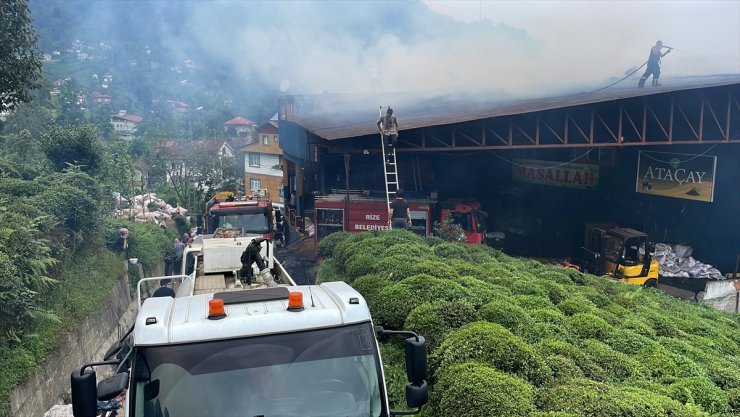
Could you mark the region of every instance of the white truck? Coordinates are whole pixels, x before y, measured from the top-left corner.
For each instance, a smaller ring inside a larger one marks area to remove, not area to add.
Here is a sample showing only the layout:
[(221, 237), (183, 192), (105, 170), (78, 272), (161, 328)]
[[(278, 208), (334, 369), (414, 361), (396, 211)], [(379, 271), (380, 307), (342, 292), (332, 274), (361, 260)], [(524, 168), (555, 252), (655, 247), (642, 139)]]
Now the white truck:
[[(78, 417), (112, 416), (121, 413), (128, 417), (354, 417), (406, 415), (418, 413), (428, 397), (425, 338), (412, 332), (386, 330), (373, 324), (367, 304), (360, 294), (344, 282), (297, 286), (272, 254), (272, 244), (260, 237), (240, 237), (232, 239), (213, 239), (198, 237), (186, 251), (181, 275), (144, 279), (138, 284), (139, 311), (134, 325), (106, 355), (103, 361), (84, 364), (71, 375), (73, 416)], [(387, 335), (406, 335), (407, 405), (411, 410), (391, 411), (377, 338)], [(240, 263), (232, 260), (242, 258), (246, 248), (256, 243), (268, 267), (256, 272), (260, 282), (248, 283)], [(163, 280), (174, 283), (175, 296), (146, 296), (152, 292), (146, 286)], [(113, 375), (97, 383), (95, 367), (115, 366)]]

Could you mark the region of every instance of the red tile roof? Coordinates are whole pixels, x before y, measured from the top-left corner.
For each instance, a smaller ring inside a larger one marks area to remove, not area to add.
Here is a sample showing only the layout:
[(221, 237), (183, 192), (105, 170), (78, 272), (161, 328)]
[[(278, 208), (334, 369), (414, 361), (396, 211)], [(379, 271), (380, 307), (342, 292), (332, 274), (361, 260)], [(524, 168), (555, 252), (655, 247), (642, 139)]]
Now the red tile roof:
[(237, 116), (225, 122), (224, 125), (245, 126), (249, 126), (256, 125), (256, 123), (250, 120), (240, 116)]
[(132, 115), (112, 115), (111, 118), (116, 118), (126, 120), (135, 123), (139, 123), (144, 119), (140, 116)]

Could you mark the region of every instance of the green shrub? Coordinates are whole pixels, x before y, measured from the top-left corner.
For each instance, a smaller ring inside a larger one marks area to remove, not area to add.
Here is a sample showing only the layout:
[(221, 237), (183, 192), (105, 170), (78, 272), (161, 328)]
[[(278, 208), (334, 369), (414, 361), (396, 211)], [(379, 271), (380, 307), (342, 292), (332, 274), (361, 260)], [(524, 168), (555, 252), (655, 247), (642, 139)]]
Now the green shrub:
[(512, 331), (518, 336), (530, 343), (535, 343), (541, 340), (554, 337), (569, 341), (573, 339), (573, 337), (568, 326), (564, 326), (546, 322), (536, 322), (528, 326), (522, 326)]
[(502, 252), (486, 245), (473, 245), (468, 247), (468, 252), (471, 257), (471, 261), (478, 264), (504, 256)]
[(711, 381), (716, 385), (724, 389), (740, 388), (740, 368), (726, 359), (712, 355), (708, 355), (707, 359), (702, 364), (704, 370)]
[(564, 300), (557, 304), (557, 308), (565, 314), (568, 315), (573, 315), (579, 313), (592, 313), (596, 311), (597, 307), (588, 299), (585, 296), (578, 294), (568, 296), (565, 300)]
[(555, 380), (561, 382), (585, 377), (579, 366), (570, 358), (559, 355), (551, 355), (546, 358), (545, 361), (552, 371)]
[(565, 323), (566, 318), (564, 314), (558, 310), (554, 308), (540, 308), (534, 310), (529, 313), (530, 317), (536, 322), (540, 322), (554, 324), (554, 325), (563, 326)]
[[(397, 254), (402, 254), (410, 256), (418, 262), (423, 259), (434, 259), (434, 252), (429, 246), (423, 243), (418, 243), (400, 242), (387, 247), (381, 253), (383, 257), (390, 256)], [(374, 253), (373, 256), (378, 256), (379, 254)]]
[(531, 346), (499, 324), (484, 322), (476, 322), (449, 333), (447, 337), (431, 358), (437, 377), (445, 374), (445, 370), (453, 365), (464, 363), (470, 361), (477, 361), (505, 372), (513, 373), (530, 381), (535, 384), (543, 384), (551, 378), (551, 371)]
[(521, 327), (531, 326), (532, 321), (527, 312), (522, 308), (508, 300), (496, 300), (482, 306), (478, 312), (478, 317), (482, 320), (493, 323), (499, 324), (512, 331)]
[(544, 338), (534, 343), (535, 349), (543, 356), (560, 355), (570, 359), (578, 366), (586, 377), (596, 381), (605, 381), (608, 379), (606, 371), (592, 360), (584, 351), (568, 341), (556, 336), (548, 338)]
[(540, 279), (537, 279), (536, 282), (545, 289), (548, 297), (553, 304), (558, 304), (567, 298), (570, 292), (566, 290), (567, 286), (565, 286), (553, 281)]
[(516, 304), (527, 310), (532, 310), (542, 308), (549, 308), (553, 306), (548, 297), (546, 296), (531, 295), (525, 294), (516, 294), (510, 297)]
[[(386, 244), (384, 240), (371, 232), (362, 232), (349, 237), (340, 244), (335, 247), (333, 259), (335, 260), (337, 269), (340, 273), (346, 273), (350, 259), (355, 255), (361, 254), (371, 256), (381, 253), (386, 248)], [(354, 236), (361, 236), (361, 238), (357, 238)]]
[(459, 284), (450, 281), (437, 278), (429, 275), (421, 274), (409, 278), (382, 289), (377, 298), (377, 309), (372, 312), (377, 323), (395, 329), (401, 328), (412, 309), (419, 304), (426, 302), (452, 301), (464, 299), (465, 291)]
[[(570, 278), (569, 275), (560, 270), (544, 270), (537, 273), (536, 276), (542, 280), (547, 280), (557, 284), (569, 286), (573, 284), (573, 282)], [(563, 269), (562, 267), (558, 269)]]
[(406, 371), (404, 364), (405, 359), (404, 348), (403, 344), (395, 342), (384, 342), (379, 344), (386, 384), (389, 401), (393, 404), (392, 409), (399, 409), (405, 405), (405, 388), (408, 381)]
[(522, 279), (517, 279), (512, 282), (511, 289), (512, 293), (516, 295), (529, 295), (541, 297), (549, 299), (549, 295), (547, 290), (542, 286), (538, 284), (536, 280)]
[(388, 278), (380, 274), (372, 274), (370, 275), (362, 276), (353, 281), (351, 285), (354, 289), (361, 293), (365, 299), (371, 311), (374, 312), (380, 307), (379, 304), (381, 304), (378, 299), (383, 288), (390, 286), (392, 283)]
[(433, 253), (438, 257), (444, 259), (448, 259), (463, 260), (468, 262), (472, 261), (472, 257), (469, 254), (467, 249), (465, 245), (461, 243), (452, 243), (446, 242), (433, 246)]
[(350, 282), (358, 277), (376, 272), (375, 267), (377, 260), (376, 255), (365, 252), (358, 252), (351, 255), (348, 259), (345, 265), (345, 270), (346, 272), (344, 276), (346, 280)]
[(704, 415), (693, 408), (683, 405), (664, 396), (642, 389), (613, 387), (593, 381), (581, 379), (569, 381), (537, 392), (536, 403), (540, 409), (555, 412), (564, 412), (582, 416), (617, 417), (655, 417), (659, 416), (684, 417), (696, 417)]
[(728, 400), (728, 395), (724, 392), (708, 379), (704, 377), (688, 377), (679, 379), (678, 381), (670, 385), (668, 389), (670, 397), (682, 403), (694, 403), (702, 407), (703, 410), (713, 414), (726, 412), (730, 410)]
[(316, 282), (318, 283), (338, 281), (344, 281), (343, 277), (338, 274), (335, 264), (333, 259), (325, 259), (319, 263), (317, 270)]
[(637, 316), (634, 315), (626, 318), (622, 321), (621, 328), (626, 329), (633, 330), (638, 333), (649, 338), (655, 338), (656, 334), (655, 329), (651, 326), (644, 320)]
[(481, 307), (481, 306), (494, 300), (502, 300), (507, 299), (510, 293), (508, 289), (506, 288), (490, 284), (486, 282), (471, 276), (461, 276), (453, 278), (453, 281), (459, 283), (464, 289), (466, 293), (466, 301), (474, 306), (476, 309)]
[(671, 352), (659, 345), (650, 345), (640, 350), (637, 354), (638, 358), (650, 377), (657, 381), (670, 383), (679, 378), (703, 375), (703, 371), (694, 361), (683, 355)]
[(603, 319), (591, 313), (577, 313), (572, 316), (568, 317), (567, 321), (574, 334), (584, 339), (590, 338), (599, 339), (603, 339), (610, 335), (615, 329)]
[(726, 391), (728, 399), (728, 404), (730, 408), (730, 412), (736, 414), (740, 414), (740, 389), (736, 388), (731, 389)]
[(615, 351), (602, 342), (591, 339), (583, 341), (582, 351), (590, 360), (601, 368), (606, 372), (606, 376), (610, 382), (618, 382), (626, 380), (634, 376), (638, 376), (642, 373), (642, 368), (639, 361), (623, 353)]
[(477, 279), (488, 282), (490, 277), (485, 269), (479, 265), (470, 262), (466, 262), (461, 260), (455, 259), (451, 259), (446, 261), (447, 264), (457, 272), (458, 276), (471, 276)]
[(375, 267), (376, 271), (383, 274), (387, 277), (389, 277), (396, 281), (400, 281), (402, 279), (413, 275), (412, 269), (414, 265), (418, 260), (409, 255), (401, 253), (397, 253), (389, 256), (386, 256), (376, 260)]
[(477, 363), (464, 363), (451, 367), (442, 375), (436, 388), (441, 392), (439, 403), (439, 411), (442, 416), (462, 416), (478, 417), (488, 415), (495, 411), (497, 415), (516, 417), (528, 417), (534, 409), (534, 397), (532, 385), (521, 379)]
[(432, 352), (439, 346), (450, 331), (461, 327), (474, 321), (476, 317), (476, 310), (469, 304), (457, 301), (441, 301), (437, 302), (420, 304), (410, 312), (405, 322), (404, 329), (414, 331), (422, 335), (426, 338), (428, 352)]
[(616, 351), (628, 354), (634, 354), (645, 347), (655, 345), (656, 342), (647, 337), (640, 334), (633, 330), (620, 328), (616, 328), (607, 336), (604, 342)]
[(338, 231), (330, 234), (322, 238), (318, 245), (317, 251), (317, 255), (321, 257), (333, 257), (336, 246), (344, 242), (352, 233), (344, 231)]

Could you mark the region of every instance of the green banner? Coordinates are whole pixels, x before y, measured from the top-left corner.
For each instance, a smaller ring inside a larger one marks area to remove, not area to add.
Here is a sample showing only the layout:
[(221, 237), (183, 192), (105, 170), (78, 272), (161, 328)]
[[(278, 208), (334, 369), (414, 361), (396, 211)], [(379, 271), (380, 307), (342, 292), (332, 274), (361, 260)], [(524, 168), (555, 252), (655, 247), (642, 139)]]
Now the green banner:
[(716, 166), (716, 156), (679, 154), (658, 152), (649, 152), (639, 151), (636, 187), (636, 192), (646, 194), (708, 202), (713, 202), (714, 181)]
[(553, 186), (587, 189), (594, 189), (598, 187), (599, 175), (599, 166), (594, 164), (565, 163), (561, 162), (523, 159), (514, 159), (512, 176), (514, 180), (537, 184)]

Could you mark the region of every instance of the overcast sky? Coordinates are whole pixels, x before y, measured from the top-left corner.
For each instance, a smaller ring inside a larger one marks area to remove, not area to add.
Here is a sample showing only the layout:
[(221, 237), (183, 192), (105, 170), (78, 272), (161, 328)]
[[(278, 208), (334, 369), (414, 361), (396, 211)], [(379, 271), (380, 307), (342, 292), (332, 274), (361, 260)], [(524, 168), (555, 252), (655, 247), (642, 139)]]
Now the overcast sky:
[[(596, 76), (618, 76), (631, 67), (640, 65), (646, 60), (650, 47), (658, 40), (676, 49), (662, 61), (664, 76), (683, 74), (740, 73), (740, 0), (670, 1), (620, 1), (498, 0), (423, 0), (432, 10), (466, 22), (482, 20), (524, 29), (546, 48), (542, 58), (548, 70), (556, 71), (568, 80), (568, 71), (592, 79)], [(592, 75), (584, 71), (588, 66), (593, 69)]]

